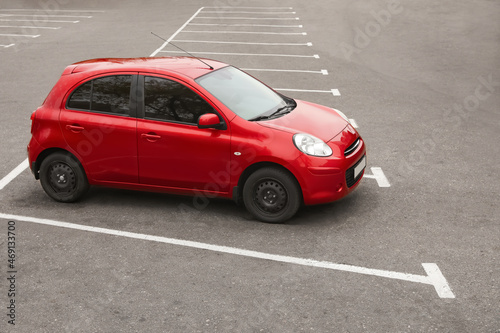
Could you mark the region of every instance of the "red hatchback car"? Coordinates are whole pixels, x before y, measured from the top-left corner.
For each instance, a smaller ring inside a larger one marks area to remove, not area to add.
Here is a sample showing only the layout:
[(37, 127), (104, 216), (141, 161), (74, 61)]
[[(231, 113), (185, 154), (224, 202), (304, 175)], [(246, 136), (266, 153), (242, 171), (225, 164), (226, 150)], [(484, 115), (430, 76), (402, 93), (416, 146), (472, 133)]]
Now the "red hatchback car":
[(302, 204), (308, 205), (326, 203), (340, 199), (355, 189), (363, 175), (366, 164), (364, 141), (342, 113), (330, 108), (286, 97), (237, 68), (214, 60), (185, 57), (167, 57), (163, 58), (99, 59), (84, 61), (68, 66), (42, 105), (32, 115), (31, 140), (28, 146), (30, 168), (48, 195), (57, 201), (70, 202), (80, 199), (91, 185), (108, 186), (139, 190), (162, 191), (179, 194), (226, 197), (244, 203), (249, 212), (261, 221), (279, 223), (291, 218)]

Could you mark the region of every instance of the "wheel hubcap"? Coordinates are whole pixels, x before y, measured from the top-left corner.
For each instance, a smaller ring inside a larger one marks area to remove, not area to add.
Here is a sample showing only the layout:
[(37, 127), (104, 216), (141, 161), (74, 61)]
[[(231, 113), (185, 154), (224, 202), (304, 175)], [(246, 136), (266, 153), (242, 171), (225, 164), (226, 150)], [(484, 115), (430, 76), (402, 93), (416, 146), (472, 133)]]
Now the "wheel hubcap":
[(279, 182), (272, 180), (267, 180), (260, 182), (256, 188), (254, 196), (254, 200), (259, 208), (265, 212), (270, 213), (277, 213), (281, 211), (285, 206), (287, 202), (287, 194), (285, 189)]
[(75, 189), (76, 185), (76, 178), (72, 168), (65, 164), (58, 162), (60, 163), (55, 163), (50, 167), (49, 172), (49, 177), (51, 186), (55, 191), (59, 193), (64, 192), (70, 192)]

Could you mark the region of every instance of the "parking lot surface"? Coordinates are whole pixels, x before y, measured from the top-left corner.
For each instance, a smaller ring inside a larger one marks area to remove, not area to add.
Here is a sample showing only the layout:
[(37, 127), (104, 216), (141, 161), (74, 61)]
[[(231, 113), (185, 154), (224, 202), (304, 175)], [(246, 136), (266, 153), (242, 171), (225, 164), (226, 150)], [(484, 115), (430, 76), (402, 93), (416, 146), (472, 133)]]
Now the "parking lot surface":
[[(489, 1), (464, 2), (332, 1), (169, 1), (2, 1), (0, 8), (0, 91), (0, 157), (0, 332), (500, 332), (500, 233), (499, 210), (500, 114), (500, 3)], [(368, 161), (365, 177), (356, 191), (337, 203), (302, 208), (287, 224), (267, 224), (256, 221), (232, 201), (95, 188), (79, 203), (63, 204), (51, 201), (27, 169), (26, 146), (30, 138), (30, 114), (39, 106), (68, 64), (91, 58), (167, 56), (186, 55), (173, 44), (194, 55), (220, 60), (240, 67), (287, 96), (337, 108), (347, 114), (367, 143)]]

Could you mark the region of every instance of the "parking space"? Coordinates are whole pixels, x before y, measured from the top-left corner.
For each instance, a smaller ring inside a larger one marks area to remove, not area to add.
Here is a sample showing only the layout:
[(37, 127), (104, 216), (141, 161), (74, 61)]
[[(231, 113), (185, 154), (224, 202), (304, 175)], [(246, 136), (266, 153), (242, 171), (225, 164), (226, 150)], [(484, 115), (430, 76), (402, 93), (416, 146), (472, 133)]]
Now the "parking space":
[(37, 38), (50, 31), (62, 29), (67, 25), (74, 24), (83, 23), (93, 18), (94, 15), (104, 13), (104, 11), (98, 10), (65, 10), (49, 8), (45, 9), (35, 8), (31, 9), (25, 8), (18, 9), (12, 8), (0, 8), (0, 49), (13, 48), (19, 48), (23, 44), (29, 43), (30, 39)]
[[(15, 86), (3, 79), (1, 152), (3, 160), (0, 170), (0, 248), (7, 248), (7, 229), (15, 224), (17, 256), (14, 269), (6, 270), (7, 250), (1, 251), (2, 277), (0, 303), (7, 307), (7, 274), (16, 274), (16, 328), (2, 320), (0, 331), (81, 332), (87, 331), (252, 332), (340, 331), (407, 332), (437, 331), (450, 332), (495, 332), (500, 326), (495, 305), (500, 302), (498, 258), (498, 182), (494, 176), (497, 146), (486, 149), (479, 143), (498, 137), (497, 90), (499, 74), (492, 64), (498, 56), (498, 44), (476, 56), (479, 65), (455, 74), (450, 68), (407, 81), (406, 55), (422, 71), (434, 65), (421, 60), (420, 50), (449, 53), (438, 47), (441, 35), (430, 36), (412, 23), (421, 5), (403, 5), (404, 10), (393, 15), (386, 26), (372, 16), (383, 17), (387, 6), (351, 4), (340, 0), (332, 11), (327, 0), (316, 4), (255, 2), (253, 6), (215, 4), (211, 7), (196, 1), (177, 2), (176, 11), (167, 10), (164, 3), (152, 1), (148, 7), (126, 0), (116, 7), (62, 8), (44, 19), (81, 22), (49, 22), (28, 33), (39, 37), (22, 37), (16, 47), (0, 47), (7, 60), (0, 66), (19, 84)], [(231, 201), (95, 188), (78, 204), (60, 204), (49, 199), (27, 169), (24, 150), (29, 137), (29, 112), (40, 103), (64, 67), (72, 61), (103, 56), (157, 56), (184, 55), (172, 43), (197, 56), (217, 59), (240, 67), (286, 95), (340, 109), (349, 116), (368, 144), (368, 164), (362, 184), (354, 193), (337, 203), (302, 208), (294, 219), (283, 225), (259, 224)], [(481, 84), (480, 97), (493, 90), (467, 118), (448, 118), (455, 102), (471, 108), (476, 87)], [(487, 19), (500, 11), (495, 4), (454, 9), (455, 16), (471, 10)], [(36, 13), (28, 9), (0, 12), (0, 20), (34, 20)], [(356, 31), (374, 26), (372, 20), (384, 28), (376, 35), (372, 32), (369, 45), (357, 45)], [(60, 53), (34, 41), (66, 45), (69, 31), (78, 33), (74, 49)], [(9, 45), (9, 34), (26, 34), (26, 30), (0, 27), (0, 44)], [(412, 39), (397, 39), (403, 46), (414, 47), (415, 57), (402, 51), (393, 39), (405, 32), (414, 34)], [(30, 82), (27, 75), (8, 69), (15, 64), (29, 68), (37, 82)], [(451, 33), (448, 45), (478, 46)], [(426, 23), (455, 27), (438, 13)], [(358, 49), (349, 60), (338, 46), (350, 44)], [(41, 83), (25, 100), (18, 87), (34, 85)], [(435, 83), (456, 75), (461, 79), (440, 89)], [(493, 34), (489, 27), (479, 26), (486, 39)], [(0, 25), (24, 25), (14, 21), (0, 21)], [(451, 3), (436, 5), (446, 13)], [(150, 34), (151, 30), (167, 40), (163, 42)], [(116, 33), (122, 29), (130, 43)], [(126, 25), (131, 18), (141, 24)], [(8, 133), (11, 128), (17, 132), (12, 139)], [(389, 67), (383, 56), (393, 60)], [(453, 61), (467, 63), (468, 57)], [(114, 20), (122, 25), (109, 27)], [(31, 66), (19, 63), (30, 59)]]
[[(169, 40), (195, 56), (210, 57), (215, 57), (250, 72), (279, 91), (288, 92), (327, 93), (339, 96), (339, 91), (334, 87), (325, 90), (325, 80), (321, 81), (323, 77), (316, 77), (316, 80), (308, 80), (303, 76), (314, 75), (328, 75), (328, 70), (321, 68), (320, 56), (312, 51), (312, 45), (302, 24), (298, 24), (300, 20), (299, 14), (290, 7), (274, 8), (259, 7), (255, 8), (236, 7), (214, 11), (211, 7), (203, 7)], [(183, 52), (167, 45), (158, 51), (157, 55), (180, 54)], [(289, 82), (293, 82), (294, 86), (285, 86)]]

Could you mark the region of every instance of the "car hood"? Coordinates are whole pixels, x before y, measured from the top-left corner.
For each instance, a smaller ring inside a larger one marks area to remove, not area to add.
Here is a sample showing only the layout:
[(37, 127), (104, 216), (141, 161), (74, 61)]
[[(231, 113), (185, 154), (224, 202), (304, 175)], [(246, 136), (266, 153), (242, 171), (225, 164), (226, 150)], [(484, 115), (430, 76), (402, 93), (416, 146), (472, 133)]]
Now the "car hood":
[(298, 133), (307, 133), (317, 137), (325, 142), (329, 141), (340, 133), (349, 123), (331, 108), (308, 102), (296, 100), (297, 106), (292, 112), (279, 118), (269, 120), (259, 121), (258, 124), (262, 126), (288, 132), (293, 134)]

